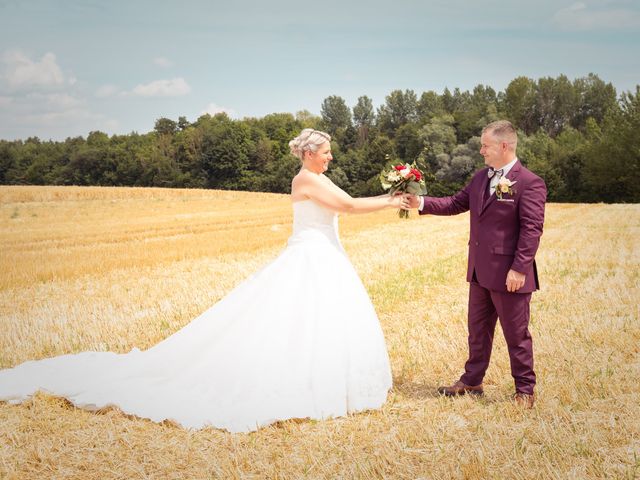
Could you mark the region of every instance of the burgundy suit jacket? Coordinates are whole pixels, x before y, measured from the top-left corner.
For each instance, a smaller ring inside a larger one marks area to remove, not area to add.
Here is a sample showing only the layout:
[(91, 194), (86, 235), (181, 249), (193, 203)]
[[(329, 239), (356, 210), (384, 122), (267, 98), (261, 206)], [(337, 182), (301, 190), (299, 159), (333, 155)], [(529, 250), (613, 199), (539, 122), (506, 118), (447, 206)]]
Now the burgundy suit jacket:
[(544, 212), (546, 197), (546, 187), (543, 180), (517, 161), (505, 177), (515, 183), (512, 188), (513, 194), (502, 194), (502, 201), (494, 194), (484, 200), (489, 184), (487, 168), (478, 171), (464, 188), (453, 196), (440, 198), (424, 196), (424, 208), (419, 214), (452, 215), (470, 211), (470, 233), (468, 259), (467, 281), (471, 282), (475, 273), (477, 283), (487, 289), (506, 292), (506, 277), (510, 268), (525, 275), (525, 285), (516, 293), (529, 293), (539, 288), (539, 284), (535, 257), (543, 230)]

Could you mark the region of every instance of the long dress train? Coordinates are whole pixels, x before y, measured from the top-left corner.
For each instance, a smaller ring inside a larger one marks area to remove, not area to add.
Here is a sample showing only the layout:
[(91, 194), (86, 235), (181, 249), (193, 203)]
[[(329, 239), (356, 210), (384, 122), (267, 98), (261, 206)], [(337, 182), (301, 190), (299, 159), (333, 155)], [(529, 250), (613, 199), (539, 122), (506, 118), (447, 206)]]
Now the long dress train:
[(109, 352), (84, 352), (22, 363), (14, 368), (0, 371), (0, 400), (19, 404), (39, 390), (67, 399), (79, 407), (92, 410), (114, 405), (126, 413), (157, 421), (172, 420), (188, 428), (218, 427), (233, 432), (247, 432), (280, 420), (295, 418), (323, 419), (381, 407), (391, 386), (391, 374), (387, 352), (379, 321), (366, 291), (339, 242), (337, 215), (310, 200), (294, 202), (293, 232), (286, 247), (277, 258), (246, 279), (221, 300), (174, 334), (144, 352), (136, 349), (124, 354)]

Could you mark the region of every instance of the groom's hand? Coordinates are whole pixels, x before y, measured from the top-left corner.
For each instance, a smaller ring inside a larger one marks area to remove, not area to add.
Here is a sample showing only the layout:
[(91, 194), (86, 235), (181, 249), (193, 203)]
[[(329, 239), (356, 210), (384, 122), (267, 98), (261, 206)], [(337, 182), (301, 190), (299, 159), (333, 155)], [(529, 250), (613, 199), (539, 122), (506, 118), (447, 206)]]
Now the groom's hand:
[(506, 282), (506, 287), (509, 292), (515, 292), (521, 288), (522, 288), (525, 282), (525, 275), (521, 273), (514, 270), (510, 269), (507, 275)]
[(413, 209), (416, 208), (418, 208), (420, 204), (420, 200), (418, 196), (416, 195), (411, 195), (409, 198), (409, 207)]

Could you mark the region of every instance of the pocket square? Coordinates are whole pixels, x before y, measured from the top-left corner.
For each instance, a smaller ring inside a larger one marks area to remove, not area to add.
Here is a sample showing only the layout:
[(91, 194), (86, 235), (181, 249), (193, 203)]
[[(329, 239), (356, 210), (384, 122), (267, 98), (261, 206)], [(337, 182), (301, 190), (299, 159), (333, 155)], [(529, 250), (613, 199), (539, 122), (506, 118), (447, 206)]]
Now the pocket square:
[(514, 199), (498, 198), (497, 197), (497, 201), (500, 202), (515, 202), (515, 200)]

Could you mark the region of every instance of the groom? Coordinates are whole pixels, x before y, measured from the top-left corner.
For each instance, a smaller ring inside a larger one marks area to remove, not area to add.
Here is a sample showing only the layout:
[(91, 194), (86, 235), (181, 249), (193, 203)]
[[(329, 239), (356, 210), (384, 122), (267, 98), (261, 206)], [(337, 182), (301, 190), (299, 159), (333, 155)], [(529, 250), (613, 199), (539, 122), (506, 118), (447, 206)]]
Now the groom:
[(439, 393), (448, 396), (470, 394), (483, 395), (483, 377), (489, 364), (496, 321), (500, 320), (508, 348), (512, 373), (515, 383), (514, 402), (530, 409), (534, 403), (534, 389), (536, 378), (533, 367), (532, 339), (528, 329), (530, 312), (529, 307), (532, 292), (539, 288), (535, 258), (543, 228), (546, 188), (543, 180), (522, 166), (516, 155), (517, 132), (509, 121), (497, 121), (487, 125), (482, 131), (480, 152), (489, 168), (477, 172), (466, 186), (454, 196), (439, 198), (423, 196), (411, 198), (411, 208), (418, 208), (420, 214), (453, 215), (470, 211), (470, 232), (467, 279), (470, 283), (468, 311), (468, 336), (469, 356), (465, 366), (465, 373), (453, 385), (439, 388)]

